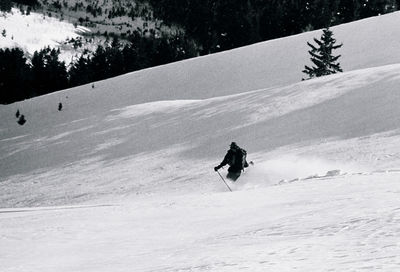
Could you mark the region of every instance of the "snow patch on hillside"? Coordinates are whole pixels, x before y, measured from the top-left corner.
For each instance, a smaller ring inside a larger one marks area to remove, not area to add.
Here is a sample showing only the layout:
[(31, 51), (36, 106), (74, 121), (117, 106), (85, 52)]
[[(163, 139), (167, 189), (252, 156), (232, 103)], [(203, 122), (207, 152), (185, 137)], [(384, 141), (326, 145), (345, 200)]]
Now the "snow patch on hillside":
[[(19, 9), (13, 8), (11, 13), (4, 13), (0, 18), (0, 31), (6, 30), (6, 37), (0, 36), (0, 48), (6, 48), (19, 47), (30, 54), (32, 54), (36, 51), (38, 51), (47, 46), (54, 48), (60, 47), (67, 38), (77, 38), (82, 34), (90, 31), (90, 30), (82, 26), (75, 27), (73, 24), (41, 14), (33, 12), (29, 15), (23, 15)], [(74, 54), (74, 52), (64, 51), (60, 58), (68, 63), (71, 62), (71, 58)]]

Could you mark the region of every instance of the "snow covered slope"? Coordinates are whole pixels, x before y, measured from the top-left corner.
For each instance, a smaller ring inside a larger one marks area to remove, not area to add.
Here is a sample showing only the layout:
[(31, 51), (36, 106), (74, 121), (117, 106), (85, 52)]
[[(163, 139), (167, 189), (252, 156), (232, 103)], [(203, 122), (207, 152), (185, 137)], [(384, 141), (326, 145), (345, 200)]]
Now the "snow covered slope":
[[(400, 65), (391, 65), (346, 73), (287, 86), (201, 100), (176, 100), (152, 102), (109, 109), (92, 113), (89, 106), (84, 106), (80, 96), (65, 98), (63, 111), (58, 112), (56, 100), (46, 105), (54, 105), (47, 112), (26, 106), (20, 109), (29, 121), (22, 127), (16, 124), (15, 111), (2, 112), (3, 119), (10, 129), (3, 128), (1, 132), (2, 163), (1, 170), (5, 194), (0, 197), (3, 206), (47, 205), (76, 203), (108, 196), (117, 197), (153, 192), (180, 191), (215, 191), (215, 173), (210, 172), (213, 165), (219, 162), (231, 141), (236, 141), (249, 151), (250, 157), (260, 161), (284, 155), (308, 156), (340, 162), (336, 167), (347, 168), (350, 164), (375, 169), (397, 165), (392, 157), (385, 157), (387, 150), (380, 145), (371, 144), (379, 134), (387, 141), (397, 139), (396, 132), (400, 125), (400, 94), (397, 89), (399, 82)], [(303, 175), (314, 174), (305, 159)], [(333, 170), (324, 168), (317, 174), (325, 174), (321, 171)], [(399, 149), (391, 146), (391, 153)], [(279, 176), (270, 182), (279, 182)], [(49, 96), (41, 100), (54, 98)]]
[[(307, 41), (312, 42), (313, 37), (320, 38), (322, 31), (313, 31), (290, 37), (268, 41), (208, 56), (201, 57), (132, 73), (98, 83), (97, 102), (92, 107), (99, 107), (97, 103), (108, 102), (108, 99), (112, 99), (112, 103), (131, 104), (170, 99), (192, 99), (207, 98), (238, 93), (270, 87), (283, 86), (299, 82), (305, 76), (301, 72), (306, 64), (310, 64)], [(396, 26), (400, 25), (400, 11), (387, 15), (366, 19), (332, 28), (337, 42), (345, 45), (335, 53), (343, 55), (340, 61), (344, 71), (348, 71), (398, 63), (400, 62), (400, 29)], [(81, 87), (76, 88), (72, 92), (81, 94), (85, 90), (90, 90), (89, 85), (86, 89)]]
[[(305, 42), (318, 32), (267, 42), (222, 53), (150, 69), (88, 85), (1, 107), (0, 142), (0, 271), (320, 271), (397, 271), (400, 267), (399, 231), (400, 117), (400, 53), (395, 50), (400, 12), (333, 28), (336, 38), (344, 43), (342, 63), (346, 73), (300, 82), (300, 72), (307, 59)], [(235, 184), (229, 183), (234, 192), (230, 193), (212, 168), (220, 162), (232, 140), (248, 150), (248, 159), (256, 162)], [(15, 115), (18, 108), (28, 121), (24, 126), (17, 125)], [(357, 44), (360, 38), (370, 44)], [(56, 109), (61, 101), (63, 108), (61, 112)]]

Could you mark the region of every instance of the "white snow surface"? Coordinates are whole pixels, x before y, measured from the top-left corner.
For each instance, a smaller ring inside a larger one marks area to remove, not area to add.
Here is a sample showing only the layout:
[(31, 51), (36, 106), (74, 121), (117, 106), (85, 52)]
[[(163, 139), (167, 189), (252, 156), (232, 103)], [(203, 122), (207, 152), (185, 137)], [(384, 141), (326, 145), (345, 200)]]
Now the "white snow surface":
[[(33, 12), (29, 15), (23, 15), (19, 9), (12, 8), (12, 12), (8, 13), (0, 12), (0, 32), (6, 29), (6, 36), (4, 37), (0, 35), (0, 48), (8, 48), (19, 47), (29, 54), (33, 55), (34, 52), (42, 49), (48, 46), (52, 48), (59, 48), (68, 39), (79, 37), (82, 33), (89, 32), (91, 31), (87, 28), (80, 26), (76, 27), (71, 23), (47, 16), (39, 13)], [(67, 63), (70, 63), (76, 52), (65, 50), (63, 50), (60, 58)]]
[[(400, 90), (400, 28), (400, 12), (334, 27), (335, 38), (345, 44), (341, 50), (344, 73), (301, 82), (301, 70), (307, 62), (306, 40), (320, 36), (321, 31), (302, 34), (137, 72), (87, 85), (0, 107), (0, 271), (61, 271), (398, 271), (400, 267)], [(213, 169), (222, 159), (232, 140), (248, 151), (248, 160), (256, 162), (234, 183), (227, 180), (231, 193)], [(17, 124), (15, 114), (18, 109), (28, 121), (23, 127)], [(63, 111), (56, 110), (62, 101)]]

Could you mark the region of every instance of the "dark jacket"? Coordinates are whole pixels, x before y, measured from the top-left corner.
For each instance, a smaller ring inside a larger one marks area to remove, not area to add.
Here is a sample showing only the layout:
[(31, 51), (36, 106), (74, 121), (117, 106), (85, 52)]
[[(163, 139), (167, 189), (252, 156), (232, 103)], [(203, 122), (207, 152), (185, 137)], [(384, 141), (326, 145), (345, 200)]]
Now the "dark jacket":
[(240, 172), (245, 168), (249, 166), (246, 160), (246, 151), (240, 148), (235, 148), (237, 149), (229, 149), (223, 160), (218, 167), (219, 168), (220, 168), (228, 164), (230, 167), (228, 168), (228, 172)]

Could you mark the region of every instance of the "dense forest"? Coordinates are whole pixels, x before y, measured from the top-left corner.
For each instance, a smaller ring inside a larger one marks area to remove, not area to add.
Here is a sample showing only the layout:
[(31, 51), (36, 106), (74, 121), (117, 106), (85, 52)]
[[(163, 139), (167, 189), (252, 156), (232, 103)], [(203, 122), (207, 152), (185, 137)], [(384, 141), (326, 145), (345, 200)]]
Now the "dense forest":
[(155, 17), (160, 18), (167, 24), (175, 24), (184, 27), (188, 36), (195, 39), (201, 46), (203, 54), (229, 49), (262, 41), (291, 35), (315, 29), (319, 29), (368, 17), (395, 11), (400, 4), (400, 0), (148, 0), (152, 5)]
[[(60, 51), (56, 49), (46, 48), (34, 53), (29, 61), (21, 49), (0, 49), (0, 103), (5, 104), (75, 86), (100, 80), (141, 69), (233, 48), (271, 39), (290, 35), (352, 21), (397, 10), (400, 0), (245, 0), (137, 0), (150, 4), (153, 10), (153, 15), (167, 25), (174, 26), (180, 30), (173, 33), (168, 32), (157, 35), (153, 32), (143, 32), (132, 29), (129, 36), (124, 36), (123, 44), (116, 35), (111, 42), (98, 46), (96, 50), (79, 58), (68, 67), (59, 58)], [(39, 1), (17, 0), (19, 1), (0, 0), (0, 10), (7, 11), (14, 5), (38, 5)]]
[(181, 34), (160, 38), (142, 36), (138, 33), (129, 37), (129, 42), (123, 44), (115, 37), (108, 45), (99, 45), (95, 51), (88, 56), (83, 55), (73, 63), (68, 70), (65, 63), (59, 60), (60, 50), (47, 47), (34, 53), (30, 62), (25, 56), (23, 51), (19, 48), (5, 49), (0, 49), (0, 103), (6, 104), (68, 88), (120, 75), (125, 73), (189, 58), (195, 56), (196, 52), (194, 45)]

